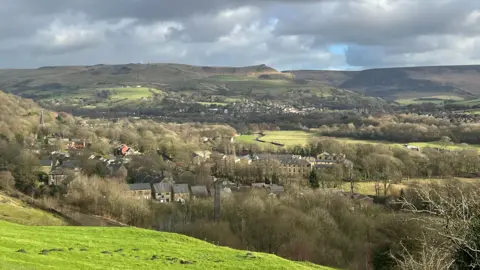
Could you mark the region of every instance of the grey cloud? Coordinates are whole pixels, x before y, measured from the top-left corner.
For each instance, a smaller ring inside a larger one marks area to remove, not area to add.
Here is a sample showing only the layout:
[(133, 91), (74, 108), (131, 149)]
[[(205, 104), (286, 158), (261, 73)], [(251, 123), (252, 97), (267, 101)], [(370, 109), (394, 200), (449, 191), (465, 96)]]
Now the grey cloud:
[[(28, 67), (47, 65), (137, 62), (175, 62), (205, 65), (246, 65), (260, 63), (271, 64), (280, 69), (301, 68), (323, 68), (347, 66), (368, 67), (406, 65), (475, 63), (480, 58), (480, 2), (472, 0), (245, 0), (44, 0), (2, 0), (0, 15), (7, 24), (0, 24), (0, 63), (1, 67)], [(345, 56), (328, 53), (328, 46), (345, 43), (348, 47)]]

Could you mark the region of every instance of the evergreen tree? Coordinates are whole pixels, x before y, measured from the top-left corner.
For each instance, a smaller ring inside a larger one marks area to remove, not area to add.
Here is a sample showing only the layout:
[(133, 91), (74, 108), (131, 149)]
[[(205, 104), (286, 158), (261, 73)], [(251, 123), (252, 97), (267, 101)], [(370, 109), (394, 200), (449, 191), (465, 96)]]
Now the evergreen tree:
[(277, 174), (278, 173), (274, 173), (272, 176), (271, 180), (271, 184), (279, 184), (279, 178)]
[(319, 188), (319, 183), (317, 178), (317, 174), (315, 169), (313, 169), (310, 174), (308, 180), (309, 178), (309, 186), (314, 189)]

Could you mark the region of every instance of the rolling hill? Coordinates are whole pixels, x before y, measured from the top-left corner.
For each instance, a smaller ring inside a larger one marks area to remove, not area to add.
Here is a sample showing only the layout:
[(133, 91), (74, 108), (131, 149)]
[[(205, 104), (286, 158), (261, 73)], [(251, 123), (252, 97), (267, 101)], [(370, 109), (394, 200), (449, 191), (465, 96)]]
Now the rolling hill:
[(247, 76), (252, 77), (259, 76), (263, 74), (283, 74), (265, 65), (242, 67), (205, 67), (165, 63), (167, 64), (136, 64), (114, 65), (74, 66), (43, 67), (36, 69), (10, 69), (0, 70), (0, 88), (10, 92), (14, 92), (27, 93), (31, 90), (39, 90), (48, 91), (64, 89), (75, 90), (86, 88), (90, 88), (123, 85), (159, 85), (172, 84), (189, 80), (197, 80), (216, 75)]
[(380, 97), (389, 100), (420, 98), (425, 98), (435, 96), (455, 96), (468, 99), (480, 96), (480, 65), (473, 66), (437, 66), (415, 67), (389, 68), (369, 69), (361, 71), (315, 71), (309, 70), (285, 71), (294, 74), (297, 79), (303, 79), (315, 81), (334, 87), (338, 87), (363, 93), (370, 96)]
[(8, 69), (0, 70), (0, 89), (23, 97), (30, 98), (36, 101), (46, 101), (49, 105), (60, 104), (66, 104), (79, 108), (94, 109), (100, 107), (112, 108), (129, 104), (134, 104), (138, 105), (144, 101), (155, 100), (160, 100), (172, 92), (175, 97), (177, 92), (204, 97), (204, 101), (213, 96), (231, 100), (238, 100), (245, 97), (252, 99), (265, 99), (290, 100), (294, 98), (317, 96), (359, 96), (359, 94), (334, 88), (321, 82), (312, 80), (296, 79), (294, 73), (280, 72), (265, 65), (261, 65), (242, 67), (206, 67), (175, 64), (126, 64), (124, 65), (109, 65), (44, 67), (36, 69)]
[(32, 206), (17, 198), (11, 197), (4, 193), (0, 192), (0, 220), (11, 222), (24, 225), (47, 226), (52, 226), (69, 225), (68, 221), (61, 217), (55, 215), (51, 213)]
[[(291, 91), (311, 91), (320, 95), (355, 95), (343, 89), (389, 100), (397, 100), (406, 104), (422, 102), (422, 99), (434, 98), (434, 101), (471, 99), (480, 97), (480, 66), (443, 66), (388, 68), (370, 69), (359, 71), (301, 70), (280, 71), (265, 65), (241, 67), (218, 67), (198, 66), (167, 63), (163, 64), (138, 64), (43, 67), (36, 69), (0, 69), (0, 89), (36, 100), (67, 98), (80, 99), (95, 97), (107, 90), (114, 100), (128, 100), (131, 95), (135, 99), (148, 98), (169, 91), (179, 92), (200, 93), (206, 95), (228, 96), (234, 98), (267, 94), (273, 96)], [(286, 94), (279, 98), (287, 98)], [(69, 102), (75, 104), (79, 100)]]
[(43, 226), (26, 226), (0, 221), (0, 269), (322, 269), (327, 270), (332, 268), (323, 267), (307, 263), (289, 261), (271, 254), (260, 253), (237, 250), (217, 246), (206, 242), (182, 235), (135, 228), (121, 227), (107, 227)]

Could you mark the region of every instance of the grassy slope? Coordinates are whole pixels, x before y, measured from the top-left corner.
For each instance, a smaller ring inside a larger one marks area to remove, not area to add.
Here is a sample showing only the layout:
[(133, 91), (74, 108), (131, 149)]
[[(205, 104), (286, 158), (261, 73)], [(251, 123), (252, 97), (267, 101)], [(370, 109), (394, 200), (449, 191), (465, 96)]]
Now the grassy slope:
[(62, 219), (53, 215), (50, 213), (32, 207), (20, 200), (15, 198), (10, 197), (5, 194), (0, 192), (0, 220), (5, 220), (11, 222), (27, 225), (52, 225), (56, 226), (63, 225), (68, 225), (68, 223)]
[[(247, 252), (213, 245), (196, 239), (181, 235), (134, 228), (94, 227), (33, 227), (14, 224), (0, 221), (0, 269), (330, 269), (306, 263), (293, 262), (270, 254), (255, 253), (251, 256), (246, 256)], [(52, 251), (39, 254), (43, 250), (62, 249), (62, 251)], [(180, 264), (181, 260), (192, 262), (192, 264)], [(27, 253), (15, 252), (21, 249)]]

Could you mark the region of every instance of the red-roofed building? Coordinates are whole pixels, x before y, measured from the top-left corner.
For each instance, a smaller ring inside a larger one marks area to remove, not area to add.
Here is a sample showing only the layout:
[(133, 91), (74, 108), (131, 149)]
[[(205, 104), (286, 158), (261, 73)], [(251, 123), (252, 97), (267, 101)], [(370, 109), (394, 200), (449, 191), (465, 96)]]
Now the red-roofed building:
[(126, 156), (127, 155), (132, 152), (133, 152), (133, 150), (125, 144), (122, 144), (121, 146), (116, 149), (116, 155)]

